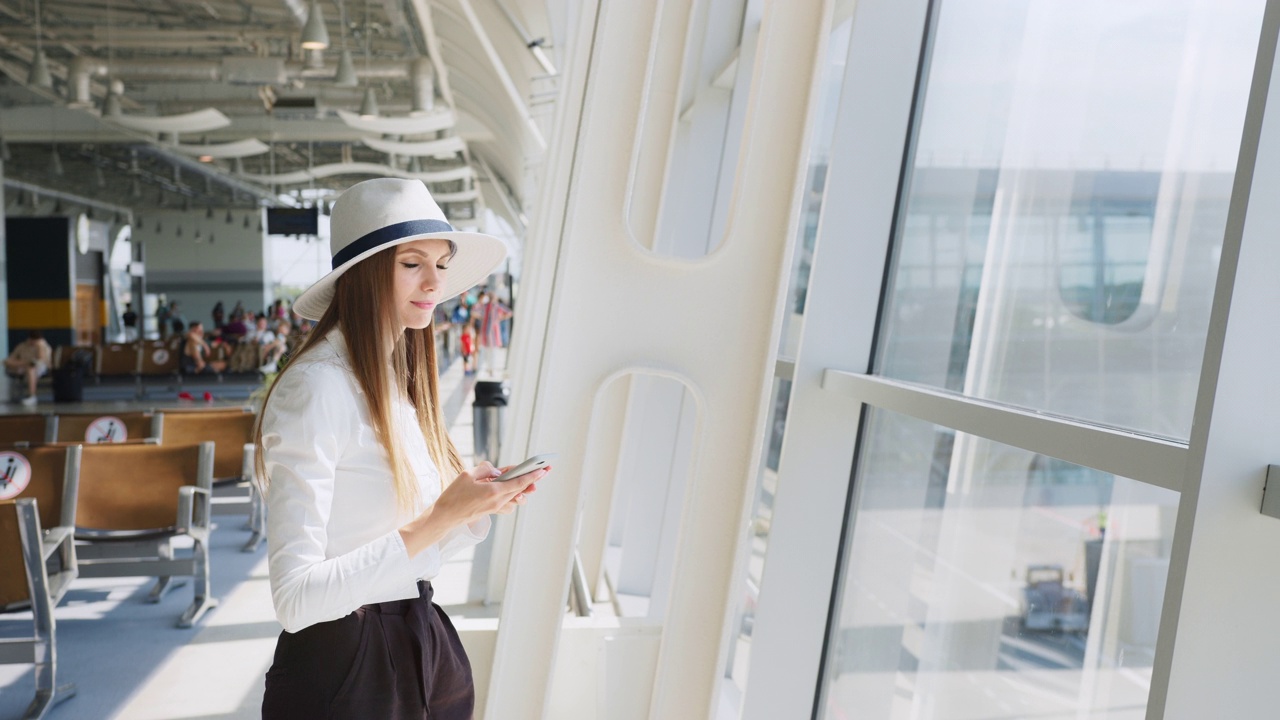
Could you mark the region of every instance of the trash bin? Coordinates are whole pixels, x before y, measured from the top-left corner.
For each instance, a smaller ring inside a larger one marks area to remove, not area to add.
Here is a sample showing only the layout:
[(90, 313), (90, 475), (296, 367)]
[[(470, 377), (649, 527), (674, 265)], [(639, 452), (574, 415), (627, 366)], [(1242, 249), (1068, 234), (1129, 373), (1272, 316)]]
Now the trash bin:
[(496, 381), (478, 381), (475, 386), (475, 392), (473, 404), (473, 424), (474, 460), (477, 464), (486, 460), (496, 465), (500, 454), (503, 418), (509, 397), (509, 390), (504, 382)]

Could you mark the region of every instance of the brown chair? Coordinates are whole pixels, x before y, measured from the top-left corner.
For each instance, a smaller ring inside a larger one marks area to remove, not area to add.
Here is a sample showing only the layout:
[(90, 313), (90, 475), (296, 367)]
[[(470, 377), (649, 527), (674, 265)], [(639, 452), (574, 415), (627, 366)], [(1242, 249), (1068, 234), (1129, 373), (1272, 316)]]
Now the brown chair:
[[(45, 542), (49, 549), (64, 545), (58, 560), (60, 564), (74, 569), (76, 562), (72, 537), (75, 525), (79, 471), (82, 454), (81, 446), (76, 444), (47, 445), (0, 447), (0, 497), (38, 500), (40, 510), (40, 525), (45, 529)], [(25, 486), (15, 492), (15, 482)], [(65, 588), (55, 588), (59, 597)]]
[(61, 414), (57, 416), (53, 438), (58, 442), (96, 444), (120, 442), (158, 437), (160, 416), (147, 412), (87, 413)]
[(230, 405), (218, 406), (210, 406), (188, 405), (186, 406), (160, 407), (151, 407), (147, 412), (156, 413), (193, 414), (201, 414), (208, 415), (224, 413), (235, 414), (253, 413), (254, 409), (249, 405), (235, 406)]
[(53, 363), (55, 369), (61, 368), (71, 361), (71, 359), (79, 353), (85, 353), (90, 357), (90, 361), (88, 369), (90, 373), (96, 373), (100, 362), (101, 349), (95, 345), (58, 345), (54, 350)]
[(139, 373), (141, 357), (139, 348), (137, 344), (122, 344), (114, 343), (103, 346), (100, 352), (97, 373), (101, 377), (112, 377), (125, 376), (136, 377)]
[(77, 689), (71, 684), (57, 685), (56, 625), (53, 612), (76, 572), (73, 549), (71, 566), (62, 566), (54, 577), (50, 576), (45, 564), (58, 546), (49, 547), (45, 542), (40, 523), (38, 503), (35, 499), (0, 500), (0, 606), (27, 606), (32, 612), (32, 632), (30, 636), (0, 640), (0, 664), (35, 664), (36, 695), (23, 714), (24, 720), (39, 720), (53, 706), (75, 695)]
[[(178, 627), (190, 627), (208, 610), (218, 605), (210, 593), (209, 543), (214, 444), (207, 442), (196, 445), (109, 444), (87, 445), (83, 449), (76, 520), (80, 573), (82, 577), (150, 576), (159, 578), (148, 599), (154, 603), (160, 600), (174, 576), (191, 576), (194, 583), (194, 600), (178, 621)], [(194, 542), (190, 556), (177, 557), (172, 540), (180, 536), (189, 536)]]
[(56, 416), (40, 414), (21, 414), (19, 415), (0, 415), (0, 445), (12, 445), (17, 443), (36, 444), (52, 441), (56, 435), (57, 422)]
[(179, 373), (180, 347), (177, 352), (170, 349), (166, 341), (157, 340), (139, 341), (140, 355), (140, 364), (139, 369), (142, 376), (175, 376)]
[(233, 408), (223, 411), (177, 412), (163, 411), (157, 415), (161, 418), (159, 436), (161, 444), (176, 444), (183, 445), (211, 441), (215, 446), (213, 512), (219, 515), (249, 513), (248, 529), (253, 533), (242, 550), (248, 552), (255, 550), (262, 540), (265, 528), (264, 505), (253, 481), (254, 474), (254, 454), (253, 435), (256, 415)]

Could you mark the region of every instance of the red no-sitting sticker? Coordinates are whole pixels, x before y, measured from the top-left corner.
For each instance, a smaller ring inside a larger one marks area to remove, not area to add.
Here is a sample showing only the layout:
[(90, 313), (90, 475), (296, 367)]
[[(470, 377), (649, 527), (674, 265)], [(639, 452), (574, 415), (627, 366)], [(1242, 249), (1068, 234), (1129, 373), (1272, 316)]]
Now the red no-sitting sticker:
[(86, 443), (121, 443), (127, 441), (127, 430), (122, 420), (114, 416), (102, 416), (91, 422), (86, 430), (85, 439)]
[(0, 452), (0, 500), (7, 500), (18, 496), (24, 491), (30, 482), (31, 474), (31, 467), (27, 459), (20, 454), (10, 451)]

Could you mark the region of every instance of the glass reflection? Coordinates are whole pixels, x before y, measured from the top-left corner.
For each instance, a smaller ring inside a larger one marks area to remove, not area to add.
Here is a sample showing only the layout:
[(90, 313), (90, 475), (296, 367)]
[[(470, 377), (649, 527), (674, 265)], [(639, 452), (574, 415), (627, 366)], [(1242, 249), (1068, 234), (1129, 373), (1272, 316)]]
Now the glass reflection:
[(878, 373), (986, 399), (1176, 439), (1188, 437), (1263, 6), (1262, 1), (1171, 0), (1044, 2), (993, 0), (945, 0), (936, 6), (920, 112), (912, 147), (876, 365)]
[(833, 720), (846, 717), (993, 720), (1024, 717), (1135, 718), (1144, 717), (1178, 498), (1174, 492), (1067, 463), (885, 411), (870, 412), (857, 478), (855, 505), (825, 669), (821, 716)]

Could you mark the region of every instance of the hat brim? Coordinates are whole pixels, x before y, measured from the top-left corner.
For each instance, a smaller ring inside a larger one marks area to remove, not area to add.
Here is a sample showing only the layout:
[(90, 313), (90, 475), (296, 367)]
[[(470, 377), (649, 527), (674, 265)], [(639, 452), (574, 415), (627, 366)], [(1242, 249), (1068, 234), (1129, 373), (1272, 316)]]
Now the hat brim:
[(411, 235), (381, 244), (352, 258), (320, 279), (298, 297), (292, 306), (295, 313), (308, 320), (318, 321), (327, 309), (333, 297), (335, 284), (338, 278), (357, 263), (387, 248), (422, 239), (446, 239), (455, 243), (456, 253), (449, 263), (440, 303), (456, 296), (485, 280), (506, 259), (507, 251), (505, 244), (493, 236), (473, 232), (452, 231)]

